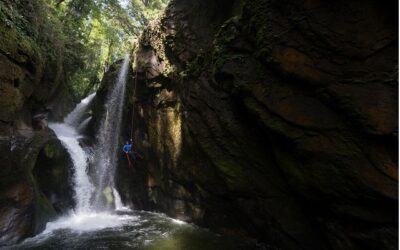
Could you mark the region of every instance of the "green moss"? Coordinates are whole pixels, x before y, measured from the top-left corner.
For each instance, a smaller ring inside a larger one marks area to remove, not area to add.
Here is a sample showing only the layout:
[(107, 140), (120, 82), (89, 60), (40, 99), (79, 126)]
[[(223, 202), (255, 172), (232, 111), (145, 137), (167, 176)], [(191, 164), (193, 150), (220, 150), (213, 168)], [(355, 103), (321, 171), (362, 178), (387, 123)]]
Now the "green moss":
[(46, 156), (47, 157), (51, 159), (54, 158), (57, 152), (55, 151), (57, 151), (55, 147), (56, 146), (52, 144), (48, 144), (44, 147), (44, 151)]
[(35, 233), (39, 233), (44, 229), (47, 222), (55, 218), (56, 214), (55, 210), (50, 202), (43, 194), (38, 191), (36, 191), (36, 195), (34, 203), (34, 211), (35, 209), (34, 216), (34, 231)]
[(53, 177), (58, 178), (60, 178), (62, 180), (66, 178), (62, 178), (67, 176), (65, 176), (66, 174), (62, 167), (64, 166), (53, 166), (52, 171), (52, 173)]
[(50, 159), (56, 158), (60, 157), (63, 153), (65, 149), (63, 147), (58, 141), (51, 141), (51, 142), (46, 144), (44, 147), (44, 152), (46, 157)]
[(107, 186), (103, 191), (104, 192), (102, 192), (107, 202), (107, 203), (111, 204), (113, 201), (113, 196), (111, 187)]
[(244, 9), (246, 13), (247, 20), (244, 22), (248, 23), (247, 28), (246, 26), (247, 31), (254, 35), (253, 33), (256, 29), (256, 43), (258, 50), (267, 49), (269, 50), (270, 44), (273, 44), (270, 39), (276, 39), (279, 37), (270, 35), (272, 30), (273, 30), (271, 26), (273, 24), (269, 20), (268, 16), (273, 9), (270, 5), (271, 3), (267, 1), (255, 0), (246, 0), (246, 3)]
[[(2, 38), (0, 41), (0, 47), (2, 51), (6, 54), (11, 57), (19, 63), (23, 63), (27, 61), (27, 56), (33, 56), (34, 52), (33, 44), (29, 37), (24, 36), (23, 34), (19, 33), (17, 29), (10, 27), (5, 26), (4, 23), (0, 23), (0, 34)], [(17, 51), (20, 50), (24, 55), (21, 54)]]
[(149, 188), (148, 190), (148, 194), (149, 200), (155, 203), (156, 204), (157, 204), (158, 196), (158, 192), (157, 188)]
[[(157, 55), (165, 64), (164, 72), (160, 72), (165, 76), (169, 76), (175, 72), (175, 67), (170, 63), (168, 58), (166, 54), (166, 44), (167, 44), (166, 40), (167, 32), (163, 31), (163, 26), (162, 24), (164, 16), (151, 22), (141, 37), (140, 44), (150, 45), (155, 51)], [(140, 58), (137, 58), (138, 65), (142, 65), (141, 64)]]
[[(34, 192), (33, 209), (34, 210), (33, 215), (34, 215), (33, 222), (33, 226), (34, 234), (40, 233), (45, 227), (47, 222), (55, 218), (56, 214), (55, 210), (51, 203), (41, 191), (36, 180), (33, 175), (31, 171), (32, 167), (28, 168), (30, 169), (26, 168), (25, 172), (22, 174), (22, 178), (26, 178), (30, 184)], [(26, 166), (32, 165), (32, 166), (36, 163), (36, 159), (38, 152), (36, 152), (36, 147), (34, 147), (31, 156), (34, 156), (34, 161), (33, 158), (28, 159), (29, 163), (30, 164)], [(32, 141), (36, 142), (41, 141), (41, 138), (36, 138), (37, 139)]]
[[(208, 70), (210, 64), (213, 65), (211, 72), (212, 74), (216, 74), (221, 68), (225, 63), (228, 60), (242, 57), (242, 55), (232, 54), (229, 46), (235, 39), (239, 34), (239, 30), (240, 16), (239, 14), (231, 18), (224, 23), (221, 27), (219, 31), (216, 35), (213, 42), (213, 46), (211, 50), (207, 51), (200, 50), (196, 57), (185, 65), (185, 71), (180, 75), (184, 78), (193, 78), (197, 77), (206, 70)], [(240, 3), (237, 7), (237, 11), (241, 10), (243, 6)]]
[(214, 163), (223, 175), (227, 177), (228, 182), (232, 185), (237, 185), (236, 180), (238, 180), (244, 177), (242, 167), (233, 160), (226, 157), (220, 157), (222, 158), (217, 158), (213, 161)]
[(202, 52), (204, 51), (200, 51), (194, 59), (188, 62), (185, 66), (185, 70), (180, 73), (179, 75), (182, 79), (195, 78), (199, 76), (205, 70), (208, 65), (205, 63), (211, 61), (211, 56), (207, 53)]
[(5, 121), (9, 121), (14, 119), (18, 111), (20, 111), (23, 105), (23, 97), (19, 90), (8, 84), (1, 84), (0, 87), (0, 120)]
[(230, 188), (235, 189), (244, 188), (245, 190), (249, 183), (249, 179), (247, 178), (245, 170), (244, 171), (245, 165), (241, 162), (239, 162), (232, 158), (230, 153), (221, 151), (221, 145), (217, 145), (216, 141), (210, 139), (208, 140), (203, 140), (199, 141), (201, 146), (205, 153), (211, 161), (216, 168), (218, 172), (223, 178), (225, 182)]

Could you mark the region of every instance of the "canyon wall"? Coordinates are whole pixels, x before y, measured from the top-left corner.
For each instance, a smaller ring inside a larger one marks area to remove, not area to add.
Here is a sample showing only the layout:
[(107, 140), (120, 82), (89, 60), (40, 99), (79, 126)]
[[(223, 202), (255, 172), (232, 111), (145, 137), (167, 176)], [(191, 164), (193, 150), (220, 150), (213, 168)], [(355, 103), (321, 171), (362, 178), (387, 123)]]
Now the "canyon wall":
[(0, 247), (6, 245), (15, 243), (27, 237), (32, 236), (44, 229), (46, 222), (73, 206), (71, 189), (68, 183), (71, 163), (68, 154), (52, 132), (47, 127), (48, 114), (51, 110), (54, 117), (62, 118), (67, 108), (71, 108), (72, 101), (65, 84), (65, 73), (63, 69), (63, 49), (58, 42), (58, 35), (49, 22), (45, 8), (41, 1), (6, 1), (0, 1), (0, 153)]
[[(286, 249), (397, 249), (398, 157), (397, 152), (398, 50), (397, 3), (393, 1), (339, 1), (331, 2), (316, 0), (292, 1), (261, 0), (225, 1), (175, 0), (170, 4), (161, 20), (153, 23), (146, 29), (140, 41), (137, 53), (137, 87), (133, 80), (129, 88), (137, 93), (129, 99), (128, 105), (135, 104), (134, 119), (134, 146), (145, 158), (136, 162), (135, 170), (147, 187), (147, 201), (138, 203), (143, 197), (143, 190), (135, 194), (138, 187), (125, 187), (122, 193), (126, 202), (131, 202), (139, 207), (164, 211), (177, 218), (197, 223), (219, 231), (253, 238)], [(126, 116), (126, 128), (130, 128), (130, 112)]]

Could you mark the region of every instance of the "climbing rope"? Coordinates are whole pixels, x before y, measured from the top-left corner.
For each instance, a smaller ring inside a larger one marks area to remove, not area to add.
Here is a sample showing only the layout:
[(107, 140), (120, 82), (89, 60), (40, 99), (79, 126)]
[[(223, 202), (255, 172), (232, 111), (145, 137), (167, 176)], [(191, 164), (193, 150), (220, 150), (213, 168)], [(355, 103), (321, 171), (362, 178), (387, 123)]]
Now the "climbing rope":
[(10, 130), (11, 130), (9, 134), (10, 134), (9, 139), (9, 151), (10, 163), (11, 169), (14, 169), (14, 154), (12, 154), (13, 149), (15, 141), (15, 136), (14, 125), (14, 121), (12, 121), (11, 124)]
[[(11, 169), (13, 169), (13, 155), (12, 153), (15, 141), (14, 121), (15, 120), (11, 121), (9, 135), (9, 151), (10, 161)], [(15, 70), (13, 67), (12, 72), (12, 85), (14, 88), (14, 84)]]
[[(132, 106), (131, 123), (131, 130), (130, 137), (131, 141), (133, 140), (134, 120), (135, 108), (136, 92), (138, 77), (138, 64), (136, 59), (135, 72), (136, 70), (135, 77), (134, 87), (133, 98)], [(138, 156), (140, 159), (144, 159), (144, 157), (137, 152), (133, 151), (133, 154)], [(129, 157), (127, 153), (126, 155), (128, 159), (129, 165), (131, 167), (132, 165), (130, 157)], [(147, 79), (147, 72), (146, 74), (146, 81)]]
[(131, 131), (130, 136), (131, 142), (133, 139), (133, 133), (134, 127), (133, 129), (134, 121), (134, 116), (136, 95), (136, 90), (138, 75), (138, 66), (137, 59), (134, 61), (136, 62), (135, 69), (136, 72), (135, 77), (134, 89), (133, 96), (132, 107), (131, 124)]

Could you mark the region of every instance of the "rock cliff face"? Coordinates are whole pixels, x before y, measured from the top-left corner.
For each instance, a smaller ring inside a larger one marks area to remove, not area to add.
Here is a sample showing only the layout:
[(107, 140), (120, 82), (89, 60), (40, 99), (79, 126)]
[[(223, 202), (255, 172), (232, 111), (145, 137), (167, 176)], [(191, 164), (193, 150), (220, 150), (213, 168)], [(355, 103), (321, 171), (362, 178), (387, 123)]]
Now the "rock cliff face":
[[(41, 1), (6, 1), (0, 1), (0, 166), (0, 246), (11, 244), (41, 231), (44, 227), (46, 222), (54, 216), (56, 212), (70, 207), (72, 203), (68, 185), (69, 156), (47, 127), (47, 114), (55, 97), (60, 104), (65, 96), (64, 75), (62, 68), (62, 51), (57, 43), (54, 30), (49, 29), (46, 14)], [(62, 112), (52, 112), (60, 116)]]
[(146, 160), (137, 162), (138, 172), (146, 169), (148, 204), (141, 205), (164, 211), (180, 219), (189, 220), (221, 231), (249, 236), (286, 249), (396, 249), (397, 243), (398, 160), (397, 140), (398, 134), (397, 113), (398, 15), (396, 1), (335, 1), (307, 0), (303, 1), (247, 0), (242, 1), (208, 0), (174, 0), (169, 6), (164, 17), (157, 23), (153, 23), (143, 34), (137, 54), (138, 81), (135, 94), (134, 139), (136, 147)]

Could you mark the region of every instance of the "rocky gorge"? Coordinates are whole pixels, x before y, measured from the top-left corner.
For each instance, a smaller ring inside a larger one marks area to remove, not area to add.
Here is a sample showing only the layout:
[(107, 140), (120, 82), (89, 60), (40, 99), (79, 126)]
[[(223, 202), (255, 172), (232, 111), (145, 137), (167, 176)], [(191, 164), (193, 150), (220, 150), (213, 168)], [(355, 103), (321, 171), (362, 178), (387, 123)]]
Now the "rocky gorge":
[[(144, 159), (135, 161), (133, 170), (128, 168), (126, 160), (119, 156), (115, 182), (124, 204), (135, 209), (163, 212), (172, 217), (208, 228), (213, 231), (281, 249), (396, 249), (398, 240), (398, 2), (381, 2), (373, 0), (328, 2), (319, 0), (290, 1), (258, 0), (172, 0), (163, 16), (147, 25), (131, 54), (131, 65), (128, 75), (120, 144), (130, 137), (134, 140), (134, 148)], [(0, 25), (0, 123), (1, 177), (0, 202), (0, 246), (13, 244), (42, 231), (47, 223), (74, 206), (71, 184), (71, 158), (46, 124), (48, 119), (59, 120), (72, 108), (74, 100), (67, 86), (63, 47), (39, 32), (43, 28), (33, 26), (27, 31), (20, 30), (2, 18)], [(86, 132), (88, 145), (93, 144), (104, 111), (103, 106), (118, 74), (122, 61), (117, 61), (106, 71), (91, 108), (92, 119)], [(15, 6), (28, 23), (31, 12), (45, 15), (35, 2), (23, 7), (18, 0)]]

